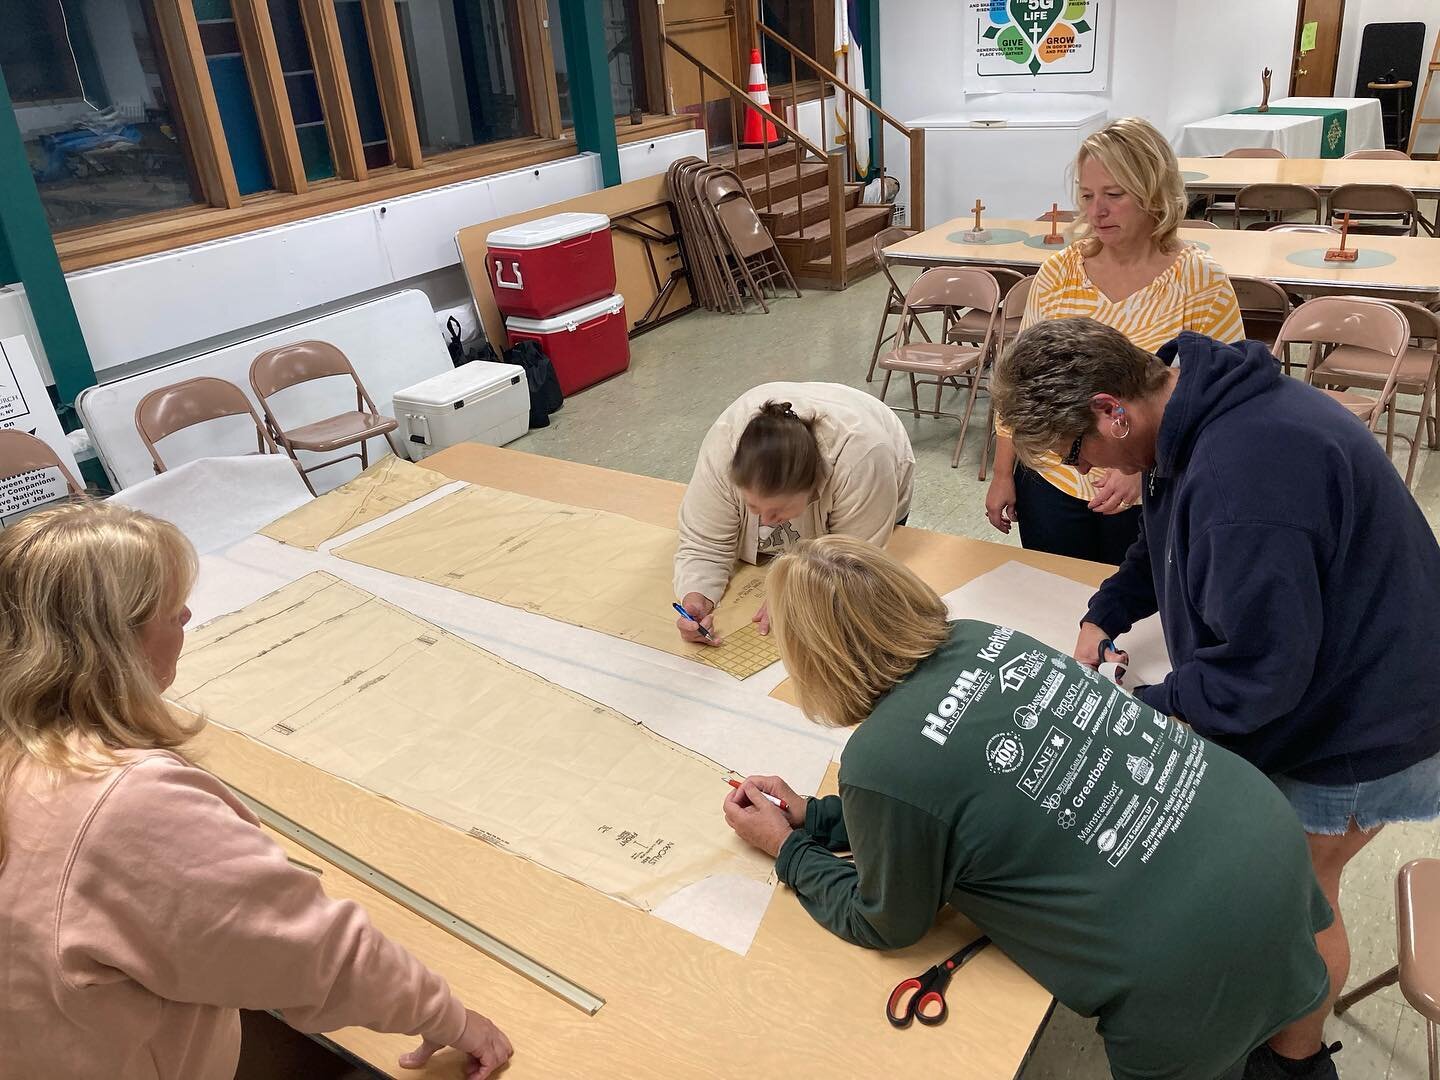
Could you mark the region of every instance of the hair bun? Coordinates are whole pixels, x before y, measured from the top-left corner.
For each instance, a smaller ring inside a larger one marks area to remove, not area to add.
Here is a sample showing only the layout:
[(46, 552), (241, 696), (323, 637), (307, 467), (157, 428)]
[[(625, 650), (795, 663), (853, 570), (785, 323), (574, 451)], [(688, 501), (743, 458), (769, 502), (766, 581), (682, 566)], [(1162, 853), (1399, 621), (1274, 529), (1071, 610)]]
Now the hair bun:
[(787, 401), (779, 402), (771, 400), (766, 402), (761, 408), (761, 413), (774, 418), (793, 419), (799, 419), (797, 415), (793, 410), (792, 403)]

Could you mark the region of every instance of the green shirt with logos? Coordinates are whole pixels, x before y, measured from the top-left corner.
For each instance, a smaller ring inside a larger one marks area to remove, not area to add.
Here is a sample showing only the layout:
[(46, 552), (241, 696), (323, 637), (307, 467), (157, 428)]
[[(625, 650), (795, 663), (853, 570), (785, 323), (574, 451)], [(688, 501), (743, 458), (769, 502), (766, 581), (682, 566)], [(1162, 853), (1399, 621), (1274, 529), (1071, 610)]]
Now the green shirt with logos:
[(874, 948), (900, 948), (919, 941), (947, 901), (968, 916), (1011, 958), (1073, 1011), (1097, 1018), (1116, 1077), (1210, 1080), (1287, 1024), (1320, 1006), (1328, 989), (1328, 975), (1312, 939), (1333, 917), (1314, 879), (1304, 835), (1291, 807), (1268, 779), (1248, 763), (1143, 704), (1090, 669), (1025, 635), (984, 622), (960, 621), (940, 648), (878, 702), (843, 750), (838, 795), (808, 801), (805, 825), (780, 848), (776, 870), (817, 920), (848, 941)]

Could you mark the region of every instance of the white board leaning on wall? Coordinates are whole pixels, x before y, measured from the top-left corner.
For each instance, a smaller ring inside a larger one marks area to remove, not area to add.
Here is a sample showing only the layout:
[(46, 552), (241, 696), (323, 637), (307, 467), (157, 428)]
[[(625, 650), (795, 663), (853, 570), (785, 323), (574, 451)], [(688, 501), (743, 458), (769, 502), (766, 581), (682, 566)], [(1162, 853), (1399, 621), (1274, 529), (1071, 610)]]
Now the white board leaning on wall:
[[(18, 429), (35, 436), (48, 444), (72, 473), (78, 475), (78, 467), (51, 401), (33, 353), (25, 336), (0, 339), (0, 429)], [(65, 497), (68, 488), (59, 469), (50, 468), (26, 473), (0, 481), (0, 525), (5, 524), (15, 516), (36, 506)]]

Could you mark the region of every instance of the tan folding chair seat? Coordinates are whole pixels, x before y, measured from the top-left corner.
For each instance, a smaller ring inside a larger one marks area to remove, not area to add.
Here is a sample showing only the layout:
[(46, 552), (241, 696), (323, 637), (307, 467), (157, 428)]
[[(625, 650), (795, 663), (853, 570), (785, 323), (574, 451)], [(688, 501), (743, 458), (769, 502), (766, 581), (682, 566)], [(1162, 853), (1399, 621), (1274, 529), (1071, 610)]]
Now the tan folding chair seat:
[[(1386, 443), (1387, 453), (1393, 451), (1393, 439), (1397, 434), (1411, 443), (1405, 478), (1408, 487), (1412, 482), (1421, 442), (1426, 441), (1430, 449), (1438, 449), (1435, 404), (1437, 374), (1440, 370), (1440, 316), (1421, 305), (1406, 301), (1388, 301), (1406, 318), (1411, 340), (1395, 370), (1394, 389), (1387, 411)], [(1371, 350), (1340, 345), (1327, 354), (1313, 369), (1312, 378), (1315, 383), (1342, 389), (1362, 389), (1384, 392), (1391, 370), (1384, 356)], [(1412, 434), (1404, 435), (1395, 429), (1398, 415), (1416, 416), (1416, 424)], [(1397, 398), (1402, 395), (1420, 396), (1422, 402), (1419, 410), (1399, 408)]]
[(1416, 859), (1402, 866), (1396, 879), (1397, 965), (1339, 998), (1334, 1007), (1335, 1015), (1342, 1015), (1360, 1001), (1398, 982), (1404, 998), (1425, 1021), (1429, 1080), (1440, 1080), (1440, 1040), (1437, 1036), (1437, 1027), (1440, 1023), (1440, 859)]
[[(264, 412), (266, 426), (273, 438), (294, 460), (312, 494), (316, 493), (307, 474), (351, 458), (359, 458), (362, 469), (368, 467), (367, 439), (384, 436), (397, 456), (404, 456), (392, 433), (399, 427), (396, 420), (380, 413), (345, 354), (333, 344), (315, 340), (307, 340), (267, 350), (255, 358), (250, 369), (251, 384)], [(356, 408), (290, 429), (283, 428), (274, 413), (269, 399), (299, 384), (335, 376), (344, 376), (350, 379), (356, 394)], [(360, 450), (307, 467), (299, 462), (296, 451), (330, 452), (357, 444)]]
[(83, 494), (84, 489), (58, 455), (45, 441), (18, 429), (0, 429), (0, 482), (29, 473), (51, 468), (59, 470), (72, 496)]
[[(895, 330), (889, 330), (889, 317), (900, 315), (904, 309), (904, 292), (895, 280), (884, 254), (885, 248), (917, 234), (918, 230), (897, 226), (892, 226), (878, 232), (871, 240), (872, 255), (878, 268), (888, 283), (889, 287), (865, 381), (871, 383), (882, 346), (898, 334), (898, 323)], [(922, 325), (920, 329), (928, 342), (929, 337)]]
[(1411, 160), (1410, 155), (1399, 149), (1365, 149), (1348, 152), (1344, 155), (1344, 159), (1357, 160), (1365, 159), (1384, 160)]
[[(893, 372), (904, 372), (909, 378), (912, 402), (910, 411), (917, 419), (922, 415), (917, 390), (920, 384), (935, 386), (935, 403), (927, 415), (959, 419), (960, 430), (952, 457), (952, 469), (957, 466), (985, 367), (993, 360), (1000, 334), (1000, 287), (992, 273), (972, 267), (939, 267), (923, 272), (906, 292), (897, 346), (879, 359), (879, 367), (887, 371), (880, 397), (884, 401)], [(983, 341), (977, 347), (947, 342), (951, 313), (961, 309), (985, 311), (991, 322)], [(946, 320), (941, 341), (912, 342), (911, 335), (922, 314), (940, 311)], [(947, 386), (969, 391), (963, 415), (941, 411), (942, 393)]]
[[(946, 335), (946, 340), (951, 342), (977, 344), (983, 341), (990, 328), (990, 313), (970, 310), (952, 320)], [(1000, 288), (1002, 301), (1007, 297), (1012, 289), (1027, 276), (1016, 270), (997, 266), (980, 266), (995, 278)], [(1002, 341), (1018, 334), (1023, 312), (1023, 305), (1020, 310), (1007, 318), (1000, 329)]]
[(1354, 365), (1364, 355), (1366, 361), (1384, 369), (1385, 375), (1378, 398), (1335, 387), (1322, 389), (1375, 432), (1381, 416), (1389, 412), (1392, 427), (1394, 422), (1393, 407), (1399, 368), (1409, 347), (1410, 329), (1406, 318), (1393, 305), (1375, 300), (1350, 296), (1328, 296), (1310, 300), (1297, 307), (1285, 321), (1277, 338), (1277, 347), (1282, 348), (1295, 344), (1310, 344), (1312, 350), (1308, 381), (1316, 386), (1329, 381), (1316, 373), (1335, 351), (1345, 349), (1343, 362)]
[(1179, 222), (1178, 228), (1183, 229), (1218, 229), (1221, 227), (1214, 222), (1207, 219), (1185, 219)]
[(258, 454), (277, 454), (281, 452), (243, 391), (232, 383), (216, 377), (197, 377), (151, 391), (143, 397), (137, 405), (134, 416), (137, 431), (151, 456), (155, 473), (164, 473), (168, 467), (158, 451), (157, 444), (168, 436), (199, 424), (233, 416), (248, 416), (255, 428)]
[(1234, 200), (1234, 228), (1240, 228), (1240, 214), (1246, 211), (1258, 211), (1265, 215), (1263, 220), (1246, 226), (1249, 230), (1266, 230), (1285, 222), (1285, 213), (1307, 213), (1313, 216), (1313, 223), (1320, 223), (1322, 200), (1317, 190), (1304, 185), (1285, 183), (1258, 183), (1245, 186), (1238, 191)]
[(1347, 212), (1350, 217), (1350, 232), (1374, 235), (1418, 235), (1421, 219), (1415, 194), (1409, 190), (1396, 184), (1345, 184), (1334, 188), (1329, 197), (1329, 215), (1331, 224), (1338, 227)]

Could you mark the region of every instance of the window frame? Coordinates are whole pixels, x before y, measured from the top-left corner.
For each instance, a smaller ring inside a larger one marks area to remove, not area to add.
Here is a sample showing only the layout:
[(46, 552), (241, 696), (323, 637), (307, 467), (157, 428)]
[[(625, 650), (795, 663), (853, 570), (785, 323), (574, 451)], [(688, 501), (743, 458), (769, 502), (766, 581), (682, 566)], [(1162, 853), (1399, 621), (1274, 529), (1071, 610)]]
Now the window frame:
[[(147, 15), (158, 31), (154, 46), (162, 51), (176, 90), (172, 107), (196, 176), (200, 203), (54, 234), (63, 270), (74, 271), (223, 238), (577, 154), (574, 130), (562, 129), (546, 0), (517, 0), (517, 55), (525, 66), (517, 87), (527, 93), (535, 134), (446, 152), (426, 158), (422, 154), (394, 0), (360, 0), (393, 163), (380, 168), (368, 168), (333, 0), (299, 0), (336, 171), (335, 178), (307, 181), (267, 0), (231, 0), (275, 189), (242, 196), (239, 192), (201, 42), (192, 0), (149, 0)], [(692, 128), (693, 117), (646, 114), (641, 125), (617, 122), (617, 140), (626, 143)], [(646, 26), (645, 48), (659, 50), (658, 31)]]

